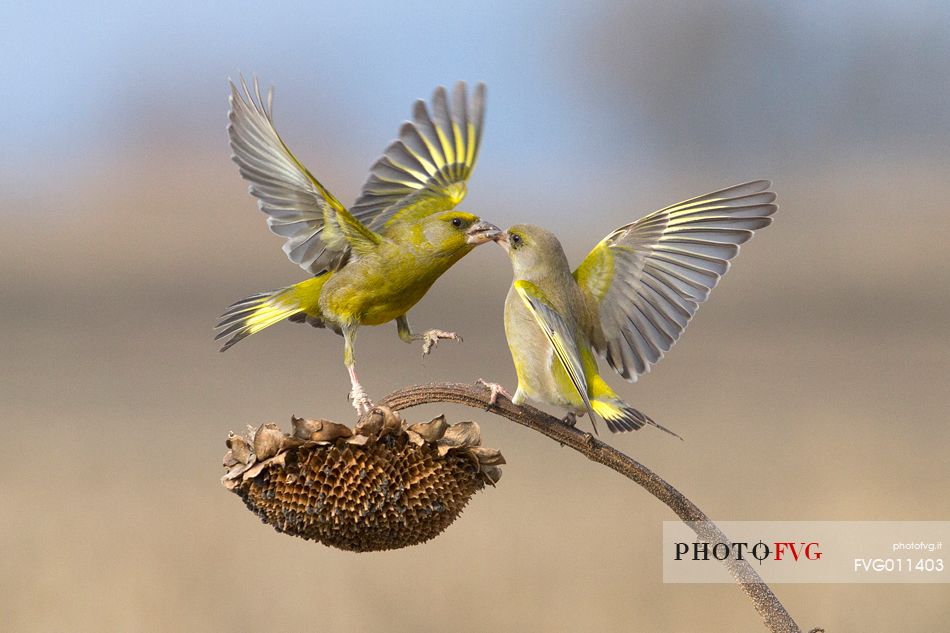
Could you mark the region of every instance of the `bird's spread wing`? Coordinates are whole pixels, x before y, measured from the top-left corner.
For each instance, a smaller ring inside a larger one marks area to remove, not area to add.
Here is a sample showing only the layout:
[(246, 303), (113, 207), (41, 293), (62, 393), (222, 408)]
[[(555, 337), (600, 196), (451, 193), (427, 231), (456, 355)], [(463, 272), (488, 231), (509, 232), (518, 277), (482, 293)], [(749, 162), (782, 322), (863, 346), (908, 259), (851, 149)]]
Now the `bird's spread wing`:
[(444, 87), (437, 88), (432, 96), (431, 111), (422, 100), (417, 101), (413, 110), (413, 121), (402, 124), (398, 139), (391, 143), (372, 167), (371, 172), (351, 210), (355, 217), (374, 230), (380, 230), (392, 223), (415, 220), (437, 212), (454, 208), (466, 195), (466, 182), (476, 162), (481, 136), (484, 114), (485, 86), (479, 83), (469, 101), (465, 82), (458, 82), (453, 89), (450, 100)]
[(768, 181), (756, 181), (738, 185), (689, 200), (654, 212), (611, 233), (592, 250), (574, 273), (596, 320), (594, 346), (616, 371), (630, 382), (649, 370), (678, 339), (696, 310), (729, 267), (729, 262), (737, 253), (740, 245), (752, 237), (753, 231), (768, 226), (777, 207)]
[(574, 334), (563, 318), (547, 300), (539, 288), (526, 280), (518, 280), (513, 283), (516, 290), (540, 328), (552, 344), (556, 356), (566, 371), (571, 381), (584, 403), (593, 425), (595, 419), (594, 412), (587, 393), (587, 385), (580, 354)]
[[(277, 133), (272, 121), (272, 92), (267, 92), (266, 105), (255, 78), (252, 92), (242, 78), (240, 91), (231, 81), (230, 107), (228, 132), (234, 160), (239, 166), (241, 175), (250, 182), (250, 193), (258, 199), (260, 209), (268, 215), (267, 221), (270, 231), (286, 239), (282, 248), (292, 262), (315, 274), (325, 268), (331, 256), (336, 257), (355, 244), (359, 246), (378, 237), (355, 220), (338, 200), (300, 163)], [(340, 224), (346, 225), (347, 230), (341, 230)]]

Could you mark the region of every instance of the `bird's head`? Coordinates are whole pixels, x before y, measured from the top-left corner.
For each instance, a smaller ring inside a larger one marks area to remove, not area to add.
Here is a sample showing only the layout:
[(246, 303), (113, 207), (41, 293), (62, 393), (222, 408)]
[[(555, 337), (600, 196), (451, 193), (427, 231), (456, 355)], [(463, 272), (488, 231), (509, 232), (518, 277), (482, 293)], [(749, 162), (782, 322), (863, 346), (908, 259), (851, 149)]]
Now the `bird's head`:
[(482, 220), (477, 216), (466, 212), (453, 210), (434, 214), (424, 219), (421, 229), (422, 238), (439, 254), (448, 256), (459, 253), (463, 254), (480, 244), (496, 239), (501, 233), (500, 229), (494, 225)]
[(569, 267), (562, 246), (554, 234), (538, 226), (525, 224), (519, 224), (509, 228), (494, 239), (508, 254), (511, 261), (515, 277), (519, 279), (534, 279), (563, 269), (569, 273)]

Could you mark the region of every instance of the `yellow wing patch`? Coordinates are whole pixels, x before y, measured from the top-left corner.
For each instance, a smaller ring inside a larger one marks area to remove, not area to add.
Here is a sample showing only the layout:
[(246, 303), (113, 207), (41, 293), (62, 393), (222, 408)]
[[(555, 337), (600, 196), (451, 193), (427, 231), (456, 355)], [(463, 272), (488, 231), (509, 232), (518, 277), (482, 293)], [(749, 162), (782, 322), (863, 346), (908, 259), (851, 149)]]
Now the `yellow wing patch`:
[(323, 239), (329, 248), (336, 250), (343, 250), (349, 246), (357, 257), (364, 255), (369, 252), (383, 240), (379, 235), (370, 230), (344, 208), (335, 209), (324, 208), (324, 224)]
[(607, 292), (613, 279), (614, 267), (614, 257), (607, 238), (605, 238), (590, 252), (574, 273), (575, 278), (581, 288), (589, 292), (599, 302)]

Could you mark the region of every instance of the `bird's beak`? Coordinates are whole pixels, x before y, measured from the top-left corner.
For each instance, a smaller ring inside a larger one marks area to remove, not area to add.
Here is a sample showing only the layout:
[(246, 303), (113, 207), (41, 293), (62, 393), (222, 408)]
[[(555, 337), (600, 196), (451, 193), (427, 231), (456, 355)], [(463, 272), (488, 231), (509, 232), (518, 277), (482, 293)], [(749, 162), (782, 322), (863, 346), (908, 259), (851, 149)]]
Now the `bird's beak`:
[(507, 232), (500, 232), (500, 234), (493, 239), (506, 253), (510, 253), (508, 236)]
[(477, 245), (488, 241), (495, 240), (497, 236), (502, 234), (501, 230), (496, 226), (488, 222), (480, 221), (470, 227), (466, 233), (466, 243)]

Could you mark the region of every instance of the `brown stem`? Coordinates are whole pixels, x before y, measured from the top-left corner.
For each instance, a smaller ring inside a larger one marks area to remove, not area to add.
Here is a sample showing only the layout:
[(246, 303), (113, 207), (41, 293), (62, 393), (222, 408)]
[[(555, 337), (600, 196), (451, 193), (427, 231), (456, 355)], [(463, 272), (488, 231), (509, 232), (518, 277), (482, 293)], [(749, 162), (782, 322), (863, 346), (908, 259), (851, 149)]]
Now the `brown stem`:
[[(486, 410), (528, 427), (583, 454), (592, 461), (605, 465), (632, 480), (666, 505), (695, 531), (698, 538), (709, 543), (729, 543), (728, 539), (710, 519), (693, 503), (675, 488), (645, 466), (587, 433), (571, 427), (543, 412), (527, 405), (517, 406), (501, 396), (495, 405), (489, 405), (490, 390), (486, 387), (455, 383), (440, 383), (408, 387), (389, 394), (382, 403), (396, 410), (434, 402), (450, 402)], [(771, 590), (747, 561), (729, 557), (724, 562), (740, 589), (749, 596), (768, 629), (774, 633), (801, 633), (801, 630)]]

